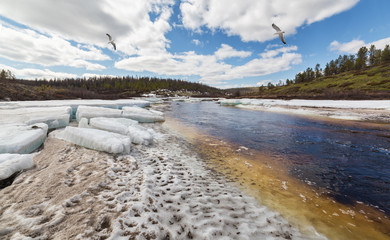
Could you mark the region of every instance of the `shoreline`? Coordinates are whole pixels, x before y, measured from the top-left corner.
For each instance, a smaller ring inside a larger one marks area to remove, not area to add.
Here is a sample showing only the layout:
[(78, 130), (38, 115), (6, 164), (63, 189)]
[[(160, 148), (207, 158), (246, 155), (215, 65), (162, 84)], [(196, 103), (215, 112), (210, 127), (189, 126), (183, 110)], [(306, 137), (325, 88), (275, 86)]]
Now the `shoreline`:
[(1, 190), (0, 202), (4, 203), (0, 211), (0, 237), (7, 239), (22, 239), (28, 237), (39, 239), (51, 238), (56, 239), (72, 238), (76, 239), (93, 238), (122, 239), (135, 238), (144, 239), (211, 239), (227, 237), (233, 239), (250, 239), (256, 237), (304, 239), (325, 239), (321, 236), (307, 236), (291, 225), (278, 213), (258, 203), (253, 197), (248, 196), (220, 174), (210, 170), (186, 142), (164, 125), (150, 124), (160, 135), (151, 146), (137, 145), (133, 147), (130, 155), (113, 155), (84, 148), (50, 137), (45, 141), (43, 150), (34, 157), (35, 167), (19, 175), (11, 186)]

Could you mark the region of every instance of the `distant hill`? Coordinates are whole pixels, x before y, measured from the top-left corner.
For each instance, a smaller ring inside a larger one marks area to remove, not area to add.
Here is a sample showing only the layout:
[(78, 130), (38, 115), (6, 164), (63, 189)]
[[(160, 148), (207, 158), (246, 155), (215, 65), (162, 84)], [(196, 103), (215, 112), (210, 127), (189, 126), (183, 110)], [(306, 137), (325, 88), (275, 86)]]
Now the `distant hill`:
[(215, 97), (224, 96), (225, 92), (222, 90), (198, 83), (189, 82), (181, 80), (152, 78), (146, 77), (137, 78), (131, 77), (120, 77), (116, 78), (101, 78), (79, 79), (51, 80), (29, 80), (7, 79), (0, 79), (0, 100), (43, 100), (66, 99), (74, 99), (78, 98), (89, 99), (113, 99), (135, 97), (147, 93), (155, 93), (164, 96), (169, 96), (180, 95), (202, 97)]
[(290, 99), (294, 98), (309, 99), (390, 99), (390, 63), (370, 67), (363, 70), (357, 70), (349, 71), (329, 76), (323, 76), (315, 79), (309, 82), (291, 83), (291, 81), (288, 85), (278, 86), (262, 87), (227, 89), (226, 91), (234, 97), (245, 97), (268, 98), (279, 98)]

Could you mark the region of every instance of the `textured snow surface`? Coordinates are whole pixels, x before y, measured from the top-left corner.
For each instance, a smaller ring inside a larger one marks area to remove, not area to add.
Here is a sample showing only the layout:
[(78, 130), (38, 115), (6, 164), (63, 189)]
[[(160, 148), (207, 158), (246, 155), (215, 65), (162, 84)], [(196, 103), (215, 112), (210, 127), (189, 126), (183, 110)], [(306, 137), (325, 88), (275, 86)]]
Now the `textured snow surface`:
[(259, 204), (254, 198), (247, 196), (222, 176), (208, 169), (202, 159), (197, 156), (185, 142), (158, 124), (152, 127), (163, 136), (152, 145), (135, 145), (130, 155), (116, 156), (79, 147), (54, 138), (49, 137), (44, 148), (35, 158), (36, 168), (19, 175), (13, 184), (0, 195), (0, 201), (4, 207), (0, 216), (0, 231), (5, 239), (25, 239), (32, 237), (39, 239), (212, 239), (324, 239), (316, 234), (305, 236), (296, 228), (292, 226), (279, 214)]
[(45, 141), (47, 134), (48, 128), (47, 124), (43, 123), (37, 123), (32, 125), (20, 124), (16, 124), (0, 125), (0, 153), (18, 153), (23, 154), (30, 153), (37, 149)]
[(85, 128), (81, 128), (69, 126), (62, 130), (58, 130), (52, 133), (54, 137), (88, 148), (100, 151), (117, 154), (126, 154), (130, 153), (130, 148), (131, 142), (130, 137), (119, 134), (101, 130), (97, 129)]
[(6, 179), (16, 172), (26, 169), (27, 169), (31, 168), (34, 164), (33, 159), (34, 154), (0, 154), (0, 180)]

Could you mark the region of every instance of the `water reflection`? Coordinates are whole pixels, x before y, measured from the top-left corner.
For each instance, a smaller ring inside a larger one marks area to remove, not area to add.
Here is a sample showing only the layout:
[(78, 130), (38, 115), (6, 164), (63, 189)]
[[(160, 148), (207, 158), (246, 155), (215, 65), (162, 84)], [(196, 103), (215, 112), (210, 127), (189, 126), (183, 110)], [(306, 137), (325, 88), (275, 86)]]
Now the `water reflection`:
[(245, 110), (232, 107), (224, 107), (212, 102), (204, 102), (200, 103), (172, 103), (172, 112), (167, 112), (171, 116), (205, 131), (209, 134), (220, 137), (249, 148), (261, 151), (269, 151), (287, 167), (291, 175), (315, 187), (320, 187), (324, 189), (339, 202), (347, 204), (362, 202), (379, 208), (390, 215), (390, 141), (388, 134), (384, 134), (381, 130), (367, 129), (357, 126), (346, 126), (328, 122), (316, 121), (296, 116), (266, 112)]

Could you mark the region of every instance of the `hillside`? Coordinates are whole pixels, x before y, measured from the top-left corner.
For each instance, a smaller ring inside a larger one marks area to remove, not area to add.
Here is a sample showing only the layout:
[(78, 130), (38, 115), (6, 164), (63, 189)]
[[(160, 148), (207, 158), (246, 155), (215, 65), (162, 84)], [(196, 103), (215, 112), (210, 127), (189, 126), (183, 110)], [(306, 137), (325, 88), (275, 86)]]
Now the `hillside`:
[(280, 98), (289, 99), (293, 98), (310, 99), (390, 99), (390, 63), (388, 63), (361, 70), (350, 71), (330, 76), (321, 77), (309, 82), (293, 83), (283, 86), (261, 87), (234, 89), (228, 89), (227, 91), (234, 97), (247, 97), (270, 98)]
[(51, 80), (30, 80), (0, 79), (0, 100), (10, 100), (14, 101), (21, 100), (43, 100), (66, 99), (74, 99), (78, 98), (89, 99), (114, 99), (136, 97), (146, 93), (155, 93), (164, 96), (170, 96), (179, 95), (183, 96), (212, 97), (224, 96), (224, 91), (216, 88), (201, 84), (179, 80), (150, 78), (145, 77), (143, 78), (124, 77), (120, 78), (103, 78), (81, 79)]

